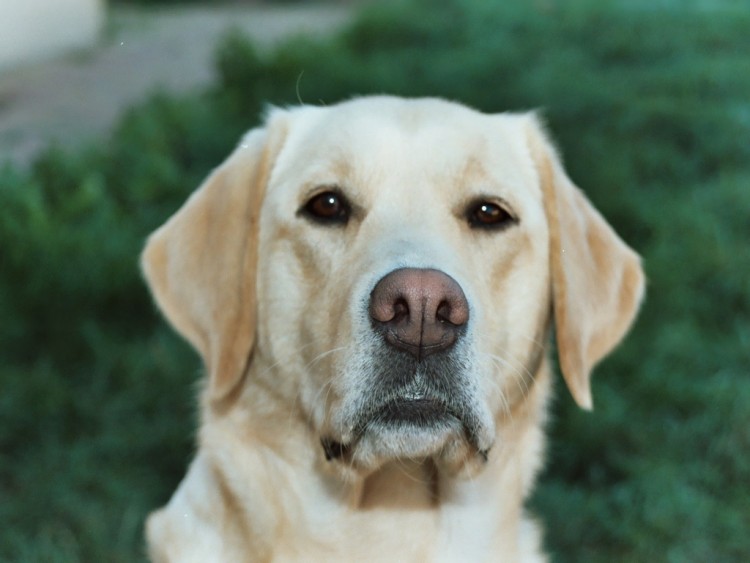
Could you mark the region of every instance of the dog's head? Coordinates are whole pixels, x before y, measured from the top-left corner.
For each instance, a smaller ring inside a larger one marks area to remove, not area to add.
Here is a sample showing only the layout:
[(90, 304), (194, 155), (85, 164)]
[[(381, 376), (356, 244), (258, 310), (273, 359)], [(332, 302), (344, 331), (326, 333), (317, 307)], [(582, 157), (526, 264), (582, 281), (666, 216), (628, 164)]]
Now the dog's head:
[(246, 375), (273, 387), (280, 398), (303, 413), (324, 446), (326, 456), (368, 470), (391, 458), (431, 458), (454, 468), (484, 458), (494, 442), (496, 419), (524, 397), (543, 358), (550, 320), (554, 318), (561, 369), (573, 397), (584, 409), (591, 406), (589, 376), (593, 366), (621, 340), (635, 316), (644, 289), (639, 257), (626, 246), (568, 178), (534, 115), (486, 115), (446, 101), (361, 98), (335, 106), (272, 111), (264, 127), (250, 132), (235, 151), (168, 222), (151, 236), (143, 256), (145, 274), (159, 305), (177, 330), (199, 350), (207, 366), (210, 394), (217, 403), (244, 387)]

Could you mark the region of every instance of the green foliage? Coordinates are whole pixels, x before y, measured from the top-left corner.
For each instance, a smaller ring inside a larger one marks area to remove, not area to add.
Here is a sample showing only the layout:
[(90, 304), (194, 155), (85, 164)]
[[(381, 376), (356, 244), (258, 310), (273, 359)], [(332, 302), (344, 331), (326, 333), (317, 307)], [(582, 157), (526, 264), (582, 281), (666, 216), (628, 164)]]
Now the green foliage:
[(548, 468), (530, 505), (547, 527), (547, 545), (557, 561), (743, 561), (750, 552), (750, 378), (750, 142), (750, 11), (740, 2), (514, 2), (501, 4), (477, 0), (413, 0), (405, 3), (374, 4), (344, 33), (329, 40), (297, 39), (263, 55), (242, 35), (230, 34), (217, 49), (218, 82), (212, 91), (181, 99), (155, 97), (130, 111), (108, 143), (74, 155), (52, 149), (28, 172), (0, 169), (0, 371), (0, 523), (0, 559), (18, 561), (130, 561), (142, 558), (141, 527), (145, 512), (165, 501), (181, 476), (191, 448), (192, 385), (199, 372), (197, 358), (159, 321), (138, 273), (137, 256), (145, 236), (175, 210), (211, 167), (219, 163), (243, 130), (255, 124), (264, 104), (329, 103), (358, 94), (441, 95), (490, 111), (542, 108), (571, 174), (622, 235), (643, 254), (649, 281), (648, 298), (639, 321), (625, 345), (599, 368), (594, 382), (595, 413), (578, 412), (560, 384), (551, 431)]
[(172, 6), (194, 5), (199, 4), (204, 5), (208, 4), (213, 5), (225, 5), (231, 2), (233, 0), (112, 0), (112, 4), (127, 5), (132, 5), (153, 7)]
[(0, 174), (0, 244), (3, 248), (0, 287), (1, 334), (3, 392), (0, 396), (0, 517), (0, 559), (18, 561), (132, 561), (140, 549), (143, 515), (154, 502), (158, 490), (162, 499), (183, 470), (190, 446), (190, 435), (177, 420), (189, 424), (193, 404), (188, 382), (198, 370), (196, 359), (158, 319), (138, 274), (137, 253), (146, 235), (170, 213), (186, 193), (185, 182), (198, 182), (181, 151), (200, 154), (204, 147), (191, 146), (191, 128), (201, 124), (199, 112), (174, 102), (154, 100), (126, 119), (116, 137), (120, 141), (105, 150), (73, 156), (50, 150), (27, 175), (6, 168)]

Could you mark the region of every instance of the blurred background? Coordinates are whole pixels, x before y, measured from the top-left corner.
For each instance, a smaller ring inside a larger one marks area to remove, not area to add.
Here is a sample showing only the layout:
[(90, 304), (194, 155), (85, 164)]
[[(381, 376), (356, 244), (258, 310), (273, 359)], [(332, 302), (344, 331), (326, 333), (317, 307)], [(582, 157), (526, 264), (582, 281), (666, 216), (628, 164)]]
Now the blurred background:
[(555, 562), (742, 562), (750, 560), (750, 7), (744, 0), (544, 0), (489, 2), (485, 0), (313, 1), (55, 0), (3, 0), (0, 6), (0, 561), (143, 561), (142, 525), (146, 513), (169, 499), (191, 458), (195, 422), (194, 389), (202, 371), (197, 356), (158, 317), (138, 270), (137, 257), (147, 234), (164, 221), (253, 124), (266, 104), (329, 103), (368, 92), (449, 97), (488, 112), (541, 108), (563, 153), (568, 171), (628, 243), (641, 252), (649, 280), (648, 297), (638, 322), (625, 344), (595, 371), (593, 413), (579, 412), (560, 383), (551, 421), (547, 467), (528, 506), (546, 527), (546, 546)]

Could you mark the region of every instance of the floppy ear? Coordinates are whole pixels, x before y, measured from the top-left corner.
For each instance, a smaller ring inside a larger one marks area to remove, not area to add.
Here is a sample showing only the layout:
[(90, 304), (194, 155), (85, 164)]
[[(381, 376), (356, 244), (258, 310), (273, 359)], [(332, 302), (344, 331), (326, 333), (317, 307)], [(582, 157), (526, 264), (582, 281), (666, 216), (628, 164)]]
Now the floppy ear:
[(282, 142), (283, 128), (279, 123), (249, 132), (224, 163), (219, 166), (170, 219), (150, 236), (141, 257), (142, 268), (155, 300), (163, 313), (177, 331), (193, 345), (201, 355), (209, 377), (210, 396), (214, 399), (222, 399), (240, 382), (250, 359), (255, 335), (257, 238), (258, 217), (273, 159)]
[(594, 366), (620, 342), (633, 322), (644, 293), (644, 276), (638, 255), (622, 241), (606, 221), (567, 176), (555, 151), (543, 132), (536, 117), (532, 115), (529, 128), (532, 153), (540, 176), (550, 237), (550, 265), (555, 326), (560, 366), (569, 390), (579, 406), (585, 409), (591, 409), (590, 373)]

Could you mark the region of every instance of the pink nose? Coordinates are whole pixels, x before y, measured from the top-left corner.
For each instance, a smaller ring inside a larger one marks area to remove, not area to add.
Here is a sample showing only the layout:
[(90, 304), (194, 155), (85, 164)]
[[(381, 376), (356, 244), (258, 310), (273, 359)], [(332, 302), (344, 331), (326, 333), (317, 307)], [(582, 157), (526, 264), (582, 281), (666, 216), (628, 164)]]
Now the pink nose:
[(453, 346), (469, 319), (469, 307), (462, 289), (454, 279), (441, 271), (429, 269), (404, 268), (392, 272), (383, 277), (376, 285), (370, 296), (369, 314), (376, 329), (381, 332), (389, 345), (408, 352), (419, 361), (428, 356)]

